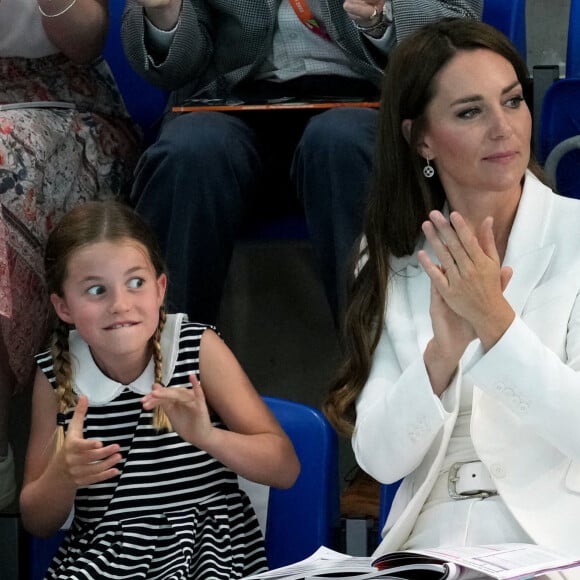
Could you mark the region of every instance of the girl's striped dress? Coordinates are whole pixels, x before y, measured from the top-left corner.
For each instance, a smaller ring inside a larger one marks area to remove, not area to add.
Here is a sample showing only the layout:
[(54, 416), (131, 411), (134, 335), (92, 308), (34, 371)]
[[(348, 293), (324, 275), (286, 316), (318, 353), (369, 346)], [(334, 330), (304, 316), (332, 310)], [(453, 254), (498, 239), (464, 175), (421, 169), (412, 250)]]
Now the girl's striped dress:
[[(88, 347), (74, 330), (69, 339), (74, 371), (75, 391), (89, 395), (89, 406), (84, 427), (85, 438), (100, 439), (104, 445), (118, 443), (121, 447), (120, 475), (113, 479), (78, 490), (75, 502), (75, 513), (71, 528), (50, 566), (46, 579), (90, 579), (227, 580), (239, 578), (265, 570), (266, 564), (263, 539), (254, 511), (245, 493), (239, 489), (236, 474), (205, 452), (194, 447), (172, 432), (156, 432), (152, 426), (152, 412), (142, 410), (140, 400), (153, 384), (153, 362), (132, 385), (121, 385), (104, 376), (94, 362)], [(189, 385), (188, 374), (198, 371), (200, 338), (207, 327), (186, 322), (183, 315), (170, 315), (163, 331), (164, 383), (169, 388)], [(50, 353), (37, 355), (37, 364), (55, 387)], [(73, 415), (71, 410), (65, 419), (67, 425)]]

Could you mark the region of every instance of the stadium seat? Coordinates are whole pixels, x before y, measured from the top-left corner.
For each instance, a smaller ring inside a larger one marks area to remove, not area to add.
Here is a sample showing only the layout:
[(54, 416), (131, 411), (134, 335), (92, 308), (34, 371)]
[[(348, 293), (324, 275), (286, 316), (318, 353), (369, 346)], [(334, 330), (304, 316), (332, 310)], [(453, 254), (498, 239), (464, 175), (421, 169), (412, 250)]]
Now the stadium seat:
[(526, 4), (525, 0), (485, 0), (484, 4), (482, 20), (500, 30), (510, 39), (517, 48), (524, 60), (527, 60), (526, 21)]
[(335, 432), (319, 410), (303, 404), (274, 397), (265, 397), (266, 402), (292, 441), (301, 463), (301, 472), (294, 486), (288, 490), (270, 489), (266, 535), (266, 549), (270, 568), (275, 568), (301, 560), (312, 554), (321, 544), (332, 548), (339, 518), (338, 440)]
[(566, 78), (580, 78), (580, 0), (570, 0), (570, 6), (568, 30), (566, 64)]
[(538, 157), (545, 169), (548, 176), (560, 194), (580, 199), (580, 181), (578, 177), (580, 173), (580, 78), (567, 78), (558, 80), (551, 85), (544, 96), (540, 120)]
[[(303, 404), (275, 397), (263, 397), (266, 403), (292, 441), (301, 463), (301, 472), (294, 486), (285, 490), (270, 488), (266, 526), (266, 550), (269, 566), (275, 568), (304, 559), (322, 545), (333, 547), (339, 518), (338, 445), (337, 435), (319, 410)], [(65, 532), (61, 531), (47, 539), (30, 537), (30, 580), (42, 580), (53, 556), (64, 537)]]
[(387, 519), (393, 500), (402, 480), (391, 484), (381, 484), (380, 501), (380, 508), (378, 528), (380, 536)]

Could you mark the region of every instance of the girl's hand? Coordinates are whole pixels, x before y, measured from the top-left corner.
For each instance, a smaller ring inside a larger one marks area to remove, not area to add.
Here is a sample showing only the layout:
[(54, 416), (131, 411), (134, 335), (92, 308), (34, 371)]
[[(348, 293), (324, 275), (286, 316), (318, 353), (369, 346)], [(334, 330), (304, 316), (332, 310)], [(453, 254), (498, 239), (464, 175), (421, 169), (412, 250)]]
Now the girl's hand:
[(122, 458), (119, 445), (115, 444), (104, 446), (101, 441), (92, 439), (85, 439), (83, 433), (83, 426), (88, 406), (88, 398), (83, 395), (79, 399), (72, 418), (69, 424), (64, 444), (60, 452), (62, 456), (67, 477), (78, 487), (86, 486), (112, 478), (119, 474), (119, 470), (114, 467)]
[(184, 388), (166, 388), (157, 383), (153, 385), (152, 391), (143, 397), (142, 402), (144, 410), (151, 410), (160, 407), (164, 410), (171, 422), (173, 428), (184, 440), (201, 449), (206, 449), (207, 443), (214, 430), (210, 417), (203, 390), (195, 374), (191, 374), (189, 378), (192, 385), (192, 389)]
[(512, 322), (514, 313), (502, 294), (512, 276), (511, 268), (502, 268), (496, 247), (492, 229), (493, 220), (490, 216), (484, 220), (478, 233), (473, 232), (469, 226), (458, 212), (452, 212), (449, 221), (438, 211), (430, 212), (430, 220), (423, 223), (423, 231), (442, 266), (435, 265), (424, 251), (419, 252), (419, 261), (427, 273), (440, 296), (452, 311), (472, 327), (486, 349), (491, 348)]

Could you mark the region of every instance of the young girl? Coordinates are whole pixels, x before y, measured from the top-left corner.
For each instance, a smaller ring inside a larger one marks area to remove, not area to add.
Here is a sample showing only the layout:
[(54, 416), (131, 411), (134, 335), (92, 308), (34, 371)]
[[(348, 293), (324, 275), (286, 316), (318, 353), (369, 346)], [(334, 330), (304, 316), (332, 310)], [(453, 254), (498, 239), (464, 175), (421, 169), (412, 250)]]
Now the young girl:
[(62, 526), (74, 505), (75, 514), (70, 531), (51, 564), (46, 578), (225, 579), (239, 578), (266, 569), (265, 553), (257, 519), (246, 495), (238, 488), (237, 475), (275, 487), (291, 487), (300, 469), (292, 445), (225, 344), (210, 327), (187, 322), (184, 315), (165, 315), (163, 304), (167, 281), (155, 240), (136, 213), (121, 204), (93, 202), (68, 212), (49, 238), (45, 255), (48, 290), (58, 318), (51, 351), (37, 356), (38, 369), (34, 388), (31, 431), (20, 503), (23, 522), (32, 534), (48, 537)]

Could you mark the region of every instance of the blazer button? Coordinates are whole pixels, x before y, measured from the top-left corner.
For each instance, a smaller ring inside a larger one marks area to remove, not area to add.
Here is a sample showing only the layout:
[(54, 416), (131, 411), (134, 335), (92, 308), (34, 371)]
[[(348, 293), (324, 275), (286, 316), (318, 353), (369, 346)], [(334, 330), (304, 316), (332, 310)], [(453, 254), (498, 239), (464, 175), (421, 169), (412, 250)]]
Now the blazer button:
[(491, 465), (490, 469), (490, 473), (496, 478), (501, 479), (505, 477), (506, 473), (504, 465), (499, 463), (496, 463)]

